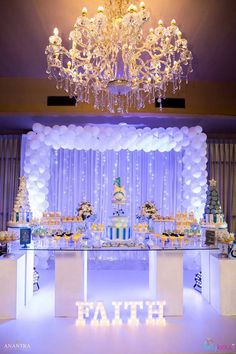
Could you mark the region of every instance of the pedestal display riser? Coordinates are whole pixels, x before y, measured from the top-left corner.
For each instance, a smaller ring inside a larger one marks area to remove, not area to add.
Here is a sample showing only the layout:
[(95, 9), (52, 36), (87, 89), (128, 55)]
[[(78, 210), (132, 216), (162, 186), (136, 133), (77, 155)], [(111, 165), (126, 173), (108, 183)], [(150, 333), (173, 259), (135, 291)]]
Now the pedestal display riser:
[(210, 300), (211, 304), (221, 315), (225, 315), (230, 316), (236, 315), (236, 261), (232, 259), (221, 259), (211, 254), (210, 259)]
[(183, 316), (183, 252), (165, 252), (161, 253), (151, 252), (149, 254), (149, 286), (151, 298), (157, 300), (162, 301), (166, 301), (166, 304), (164, 314), (166, 316)]
[(77, 312), (76, 301), (85, 301), (87, 297), (86, 291), (87, 287), (86, 283), (87, 281), (87, 252), (85, 251), (83, 252), (56, 252), (55, 255), (55, 316), (62, 317), (77, 317)]
[(16, 319), (24, 308), (25, 300), (25, 257), (24, 253), (19, 255), (13, 256), (10, 258), (0, 258), (0, 282), (1, 286), (0, 297), (0, 319)]

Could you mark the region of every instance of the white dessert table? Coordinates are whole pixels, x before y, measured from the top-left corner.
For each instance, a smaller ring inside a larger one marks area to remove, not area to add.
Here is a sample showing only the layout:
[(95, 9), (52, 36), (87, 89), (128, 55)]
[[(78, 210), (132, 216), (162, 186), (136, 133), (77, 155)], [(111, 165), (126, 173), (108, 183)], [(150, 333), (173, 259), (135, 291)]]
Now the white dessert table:
[[(55, 251), (55, 316), (62, 317), (77, 317), (77, 309), (75, 305), (76, 301), (87, 301), (87, 251)], [(183, 315), (183, 251), (165, 251), (163, 252), (149, 251), (149, 298), (161, 301), (166, 301), (165, 316), (179, 316)]]
[(16, 319), (24, 308), (25, 300), (25, 254), (17, 254), (15, 255), (8, 255), (7, 257), (1, 256), (0, 259), (0, 282), (1, 286), (0, 293), (0, 319)]

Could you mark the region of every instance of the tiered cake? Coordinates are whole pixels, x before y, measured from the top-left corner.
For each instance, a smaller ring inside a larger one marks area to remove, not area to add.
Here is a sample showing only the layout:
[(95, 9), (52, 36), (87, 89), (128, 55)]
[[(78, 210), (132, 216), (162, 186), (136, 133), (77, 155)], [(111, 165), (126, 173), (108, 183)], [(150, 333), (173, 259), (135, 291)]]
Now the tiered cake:
[(213, 178), (209, 183), (207, 194), (207, 198), (204, 212), (203, 217), (203, 224), (207, 226), (221, 228), (227, 228), (227, 224), (224, 219), (224, 215), (222, 211), (218, 193), (216, 186), (216, 182)]
[(28, 194), (26, 177), (22, 176), (21, 178), (20, 176), (20, 183), (17, 195), (15, 201), (12, 214), (11, 219), (8, 223), (9, 228), (10, 227), (17, 227), (28, 226), (30, 221), (32, 218), (32, 213), (30, 209)]
[(113, 186), (114, 186), (112, 201), (113, 207), (114, 208), (113, 215), (111, 218), (111, 224), (108, 228), (108, 238), (113, 241), (123, 241), (127, 240), (131, 238), (131, 227), (128, 225), (129, 221), (127, 216), (125, 216), (125, 212), (122, 208), (126, 203), (126, 195), (125, 190), (123, 186), (121, 186), (121, 181), (120, 177), (117, 177), (114, 182)]

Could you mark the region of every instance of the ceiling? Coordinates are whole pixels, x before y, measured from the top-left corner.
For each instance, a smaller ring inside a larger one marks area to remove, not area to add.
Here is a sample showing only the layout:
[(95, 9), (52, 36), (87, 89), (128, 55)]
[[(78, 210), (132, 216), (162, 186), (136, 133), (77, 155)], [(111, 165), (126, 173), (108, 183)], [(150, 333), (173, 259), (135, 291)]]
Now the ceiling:
[[(56, 25), (59, 29), (64, 43), (67, 47), (67, 38), (76, 18), (80, 13), (82, 7), (87, 6), (90, 17), (95, 13), (97, 6), (103, 2), (84, 0), (59, 0), (55, 1), (43, 0), (12, 0), (10, 1), (1, 1), (0, 7), (1, 11), (0, 53), (0, 78), (46, 78), (46, 60), (44, 52), (49, 36)], [(236, 32), (235, 20), (236, 16), (236, 0), (146, 0), (146, 7), (151, 11), (151, 21), (145, 28), (154, 27), (160, 18), (167, 24), (174, 17), (183, 34), (187, 38), (194, 57), (193, 64), (194, 71), (190, 77), (191, 81), (201, 82), (230, 83), (236, 83), (236, 67), (235, 63), (236, 53), (236, 48), (235, 44)], [(20, 129), (16, 119), (17, 115), (13, 113), (11, 117), (0, 114), (0, 129)], [(27, 130), (32, 116), (28, 115), (28, 120), (20, 127)], [(232, 124), (233, 120), (229, 118), (225, 125)], [(168, 121), (175, 117), (169, 116)], [(142, 119), (137, 115), (135, 119)]]

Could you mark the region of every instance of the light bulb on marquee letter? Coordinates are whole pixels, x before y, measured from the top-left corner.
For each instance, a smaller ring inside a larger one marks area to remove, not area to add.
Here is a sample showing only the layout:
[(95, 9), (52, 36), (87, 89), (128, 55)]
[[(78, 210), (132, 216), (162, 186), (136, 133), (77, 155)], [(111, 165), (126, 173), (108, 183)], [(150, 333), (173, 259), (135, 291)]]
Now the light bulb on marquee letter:
[[(94, 316), (91, 322), (91, 326), (92, 325), (109, 326), (110, 325), (109, 318), (108, 320), (107, 316), (103, 302), (97, 302), (94, 313)], [(101, 318), (100, 320), (98, 319), (99, 315), (100, 313)]]
[(112, 321), (112, 325), (122, 325), (122, 323), (123, 323), (121, 318), (120, 317), (120, 308), (122, 305), (122, 301), (114, 301), (113, 300), (112, 305), (114, 308), (114, 319)]
[(86, 322), (84, 318), (84, 317), (88, 318), (89, 316), (89, 310), (92, 309), (93, 309), (93, 302), (76, 302), (76, 306), (78, 307), (78, 316), (76, 321), (76, 325), (79, 326), (85, 326)]
[(130, 305), (130, 318), (128, 320), (128, 324), (133, 325), (138, 325), (140, 322), (138, 318), (137, 317), (137, 307), (140, 307), (138, 308), (143, 309), (143, 301), (126, 301), (125, 300), (124, 305), (125, 310), (126, 308), (127, 310)]
[[(163, 313), (164, 305), (167, 303), (164, 301), (146, 301), (146, 304), (148, 311), (146, 322), (147, 325), (165, 325), (166, 323), (164, 316), (163, 318)], [(154, 318), (153, 315), (158, 315), (158, 318)], [(152, 308), (156, 305), (156, 309)]]

